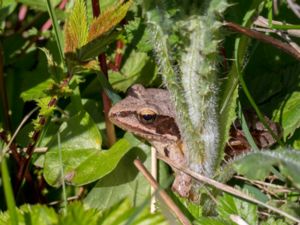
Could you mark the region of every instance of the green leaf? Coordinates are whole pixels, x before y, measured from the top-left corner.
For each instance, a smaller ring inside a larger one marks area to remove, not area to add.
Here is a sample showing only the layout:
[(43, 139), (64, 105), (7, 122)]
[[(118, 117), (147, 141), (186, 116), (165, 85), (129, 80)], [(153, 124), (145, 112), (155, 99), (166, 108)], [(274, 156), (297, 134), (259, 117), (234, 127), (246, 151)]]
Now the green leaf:
[(55, 83), (53, 79), (48, 79), (44, 81), (40, 83), (39, 83), (33, 87), (21, 93), (21, 97), (25, 102), (28, 101), (36, 100), (40, 98), (43, 98), (48, 96), (46, 92), (44, 91), (48, 89)]
[(45, 98), (41, 98), (36, 100), (37, 104), (40, 108), (40, 110), (39, 115), (47, 117), (50, 116), (55, 108), (55, 106), (49, 106), (49, 102), (51, 101), (51, 97), (43, 97)]
[(239, 199), (228, 194), (224, 193), (222, 197), (221, 195), (217, 200), (217, 208), (218, 216), (213, 218), (204, 217), (200, 217), (197, 221), (196, 224), (211, 225), (228, 225), (235, 224), (232, 220), (231, 216), (238, 216), (248, 224), (257, 224), (258, 220), (257, 210), (257, 206), (246, 201)]
[(92, 21), (91, 25), (90, 26), (88, 38), (89, 41), (93, 41), (94, 39), (98, 38), (106, 33), (108, 33), (117, 25), (121, 22), (121, 21), (126, 15), (132, 3), (132, 1), (130, 0), (123, 4), (122, 3), (122, 2), (110, 8), (105, 11)]
[[(300, 171), (300, 151), (289, 150), (287, 149), (283, 151), (269, 151), (265, 150), (265, 151), (254, 152), (250, 153), (239, 159), (234, 162), (234, 167), (237, 172), (246, 176), (250, 179), (258, 179), (262, 180), (273, 170), (273, 166), (278, 166), (281, 173), (285, 178), (289, 180), (298, 188), (300, 187), (300, 179), (299, 175)], [(260, 169), (253, 170), (253, 165)]]
[(45, 54), (47, 59), (48, 67), (49, 74), (51, 75), (53, 79), (57, 82), (61, 81), (63, 76), (63, 68), (59, 66), (57, 62), (54, 61), (53, 57), (48, 49), (44, 48), (40, 48)]
[[(44, 205), (24, 205), (17, 209), (17, 216), (19, 224), (42, 225), (72, 225), (76, 224), (85, 225), (111, 225), (124, 224), (132, 218), (133, 218), (130, 224), (135, 225), (153, 224), (162, 225), (167, 225), (166, 221), (161, 214), (157, 213), (151, 214), (147, 208), (138, 214), (134, 213), (140, 209), (132, 207), (128, 200), (123, 200), (125, 201), (120, 202), (112, 207), (107, 209), (103, 212), (93, 208), (88, 208), (80, 202), (74, 202), (68, 205), (68, 209), (67, 213), (59, 212), (61, 213), (56, 213), (52, 207), (48, 207)], [(12, 224), (12, 221), (8, 212), (0, 212), (0, 224), (3, 225)]]
[(84, 62), (92, 59), (105, 51), (108, 45), (115, 41), (117, 39), (121, 32), (119, 31), (114, 31), (105, 34), (99, 37), (94, 39), (78, 49), (76, 55), (72, 55), (67, 54), (66, 56), (70, 58), (75, 58), (82, 62)]
[(64, 52), (75, 52), (77, 48), (81, 47), (87, 43), (88, 33), (88, 28), (86, 10), (85, 2), (82, 0), (76, 0), (73, 8), (66, 22), (65, 27), (64, 33), (65, 35), (65, 47)]
[(267, 221), (263, 221), (262, 220), (261, 225), (287, 225), (291, 224), (283, 221), (285, 220), (281, 219), (277, 219), (277, 221), (275, 218), (271, 217), (269, 217)]
[[(17, 5), (14, 1), (9, 0), (9, 1), (6, 0), (2, 6), (0, 4), (0, 23), (4, 21), (6, 17), (10, 15), (13, 12)], [(1, 25), (0, 27), (1, 29)]]
[[(70, 172), (73, 176), (71, 180), (68, 181), (72, 183), (70, 184), (79, 185), (83, 185), (94, 181), (99, 179), (103, 177), (115, 169), (117, 165), (121, 159), (132, 147), (128, 141), (124, 139), (122, 139), (117, 142), (108, 150), (104, 150), (100, 152), (99, 151), (92, 154), (84, 161), (77, 167), (72, 171)], [(68, 174), (65, 175), (68, 176)]]
[[(97, 56), (106, 50), (106, 47), (111, 43), (117, 39), (120, 34), (120, 31), (112, 31), (121, 21), (126, 15), (133, 1), (129, 1), (124, 4), (120, 3), (110, 8), (105, 11), (98, 17), (94, 19), (91, 23), (88, 34), (88, 43), (83, 46), (77, 50), (77, 57), (76, 55), (77, 60), (83, 62), (91, 59)], [(68, 58), (74, 58), (74, 55), (69, 55)]]
[(87, 208), (80, 202), (76, 202), (69, 204), (67, 207), (67, 212), (65, 215), (61, 215), (59, 219), (59, 224), (64, 225), (72, 225), (76, 224), (85, 225), (97, 225), (99, 220), (99, 218), (103, 214), (99, 211), (95, 209), (91, 208)]
[[(58, 222), (58, 218), (56, 212), (55, 214), (55, 210), (44, 205), (24, 205), (17, 209), (17, 217), (20, 225), (21, 224), (44, 225), (55, 224), (59, 223)], [(6, 213), (0, 213), (0, 224), (12, 224), (11, 221), (11, 217), (8, 216), (8, 212), (4, 212)]]
[[(98, 224), (105, 225), (126, 224), (134, 225), (151, 224), (163, 225), (163, 224), (167, 225), (168, 224), (165, 220), (161, 215), (157, 213), (151, 214), (148, 209), (145, 209), (137, 214), (135, 212), (140, 209), (134, 209), (128, 200), (125, 199), (125, 200), (117, 204), (113, 207), (108, 210), (104, 211), (103, 215)], [(129, 222), (128, 224), (129, 220), (131, 220), (130, 223)]]
[[(66, 122), (62, 124), (61, 129), (61, 146), (63, 162), (64, 171), (67, 173), (74, 170), (77, 167), (83, 162), (91, 155), (95, 154), (100, 151), (102, 142), (100, 134), (98, 128), (94, 122), (86, 112), (82, 111), (80, 113), (71, 118)], [(45, 159), (44, 172), (44, 176), (46, 180), (50, 185), (57, 186), (61, 185), (61, 177), (60, 170), (61, 166), (58, 159), (58, 147), (56, 134), (49, 144), (49, 150), (46, 154)]]
[(127, 89), (135, 83), (140, 83), (146, 85), (148, 85), (155, 77), (156, 72), (155, 68), (155, 64), (149, 57), (146, 53), (140, 52), (132, 51), (125, 63), (122, 67), (120, 72), (109, 71), (109, 80), (113, 87), (115, 89), (119, 91), (126, 92)]
[(296, 91), (295, 91), (284, 101), (282, 101), (282, 108), (277, 111), (278, 116), (281, 121), (281, 122), (283, 129), (283, 136), (285, 140), (290, 136), (292, 136), (296, 129), (300, 127), (300, 116), (299, 118), (300, 112), (300, 104), (299, 106), (300, 98), (300, 92)]
[[(140, 174), (132, 162), (138, 157), (148, 169), (150, 169), (151, 161), (151, 154), (150, 147), (142, 143), (130, 134), (128, 132), (125, 136), (126, 140), (130, 141), (132, 144), (132, 146), (136, 146), (123, 157), (114, 171), (97, 182), (97, 183), (94, 187), (89, 193), (85, 199), (84, 202), (91, 207), (95, 207), (100, 209), (104, 209), (110, 207), (118, 202), (124, 198), (128, 198), (133, 205), (136, 206), (141, 204), (150, 197), (150, 186), (143, 176)], [(163, 163), (159, 163), (159, 180), (160, 184), (165, 187), (167, 181), (169, 185), (169, 178), (168, 167)]]
[(58, 22), (56, 15), (55, 10), (53, 6), (53, 5), (50, 0), (46, 0), (48, 12), (49, 16), (50, 16), (53, 28), (53, 30), (56, 42), (60, 56), (61, 62), (64, 62), (63, 47), (64, 44), (62, 40), (62, 33), (59, 25)]
[(193, 223), (196, 225), (231, 225), (233, 224), (222, 219), (218, 218), (217, 218), (202, 217), (198, 219)]
[(11, 218), (11, 224), (14, 225), (18, 225), (18, 220), (15, 201), (12, 187), (11, 182), (10, 176), (9, 174), (5, 156), (2, 153), (1, 155), (1, 173), (3, 181), (3, 186), (5, 197), (6, 202), (8, 209), (9, 215)]
[(257, 210), (257, 206), (246, 201), (239, 199), (228, 194), (224, 193), (222, 197), (218, 198), (217, 206), (217, 210), (220, 218), (230, 221), (230, 220), (229, 216), (233, 215), (237, 215), (239, 216), (245, 221), (249, 224), (257, 224), (258, 218)]
[(114, 92), (111, 86), (111, 85), (106, 78), (103, 73), (99, 72), (97, 72), (97, 79), (98, 79), (100, 83), (102, 88), (106, 94), (110, 99), (112, 103), (113, 104), (114, 104), (121, 100), (121, 97)]

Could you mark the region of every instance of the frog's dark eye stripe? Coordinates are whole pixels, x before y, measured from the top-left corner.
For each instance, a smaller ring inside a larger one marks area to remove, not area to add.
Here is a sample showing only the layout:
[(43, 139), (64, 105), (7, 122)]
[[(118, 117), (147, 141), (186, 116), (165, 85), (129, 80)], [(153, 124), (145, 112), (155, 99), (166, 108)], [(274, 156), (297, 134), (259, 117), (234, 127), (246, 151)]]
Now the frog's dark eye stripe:
[(138, 117), (139, 121), (141, 121), (142, 123), (149, 124), (147, 123), (152, 123), (156, 120), (157, 114), (156, 112), (150, 109), (146, 108), (141, 110), (138, 113)]

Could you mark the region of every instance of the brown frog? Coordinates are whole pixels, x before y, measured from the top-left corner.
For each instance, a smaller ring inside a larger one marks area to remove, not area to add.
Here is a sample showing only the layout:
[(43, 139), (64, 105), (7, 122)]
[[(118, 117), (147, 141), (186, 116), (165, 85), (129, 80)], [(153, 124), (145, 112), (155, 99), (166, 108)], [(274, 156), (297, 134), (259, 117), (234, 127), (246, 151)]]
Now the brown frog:
[[(160, 155), (167, 157), (172, 161), (180, 166), (187, 167), (187, 161), (185, 157), (185, 146), (182, 142), (180, 132), (176, 123), (175, 110), (170, 99), (169, 92), (163, 89), (149, 88), (144, 88), (142, 85), (136, 84), (129, 89), (127, 97), (112, 107), (109, 113), (110, 120), (115, 124), (123, 129), (131, 132), (147, 140), (150, 144), (154, 146)], [(250, 146), (245, 137), (241, 129), (238, 125), (238, 119), (231, 128), (231, 137), (225, 149), (225, 160), (233, 158), (237, 155), (251, 150)], [(253, 113), (246, 113), (246, 120), (251, 132), (258, 147), (265, 148), (269, 147), (276, 142), (258, 119)], [(180, 196), (194, 199), (194, 194), (191, 190), (192, 182), (192, 178), (185, 173), (175, 170), (175, 179), (171, 189), (177, 192)], [(279, 135), (280, 131), (277, 125), (266, 117), (267, 122), (275, 134)]]
[[(142, 85), (136, 84), (129, 89), (127, 97), (112, 107), (109, 113), (110, 120), (115, 124), (123, 129), (131, 132), (147, 140), (157, 150), (159, 154), (167, 157), (175, 163), (182, 166), (187, 166), (186, 158), (184, 156), (184, 145), (182, 144), (180, 132), (177, 125), (175, 117), (175, 111), (171, 103), (169, 94), (167, 90), (151, 88), (144, 88)], [(192, 178), (184, 173), (176, 170), (175, 170), (175, 179), (171, 188), (182, 197), (188, 197), (191, 190)]]

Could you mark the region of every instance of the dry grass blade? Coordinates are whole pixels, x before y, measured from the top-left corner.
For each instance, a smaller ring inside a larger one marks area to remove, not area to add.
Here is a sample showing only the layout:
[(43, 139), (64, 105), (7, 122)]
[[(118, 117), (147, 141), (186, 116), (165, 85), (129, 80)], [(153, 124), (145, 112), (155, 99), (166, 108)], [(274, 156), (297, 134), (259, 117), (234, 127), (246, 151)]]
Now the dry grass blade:
[(224, 22), (224, 25), (233, 30), (263, 42), (266, 43), (270, 44), (288, 54), (289, 54), (295, 58), (300, 61), (300, 53), (294, 48), (288, 44), (281, 41), (272, 37), (266, 35), (257, 31), (249, 29), (250, 28), (243, 27), (237, 24), (230, 22)]
[(191, 223), (187, 218), (181, 211), (173, 201), (167, 194), (164, 190), (160, 189), (158, 184), (141, 162), (140, 160), (134, 160), (134, 164), (147, 180), (150, 184), (158, 193), (167, 206), (171, 209), (183, 225), (191, 225)]
[(8, 150), (10, 146), (19, 132), (20, 130), (26, 122), (34, 112), (38, 110), (38, 107), (36, 107), (25, 116), (17, 128), (9, 142), (5, 148), (4, 148), (2, 152), (2, 156), (0, 157), (3, 157)]
[(166, 157), (159, 155), (158, 158), (164, 161), (171, 166), (189, 175), (195, 179), (203, 183), (206, 183), (218, 189), (233, 195), (241, 198), (248, 201), (264, 207), (285, 217), (295, 222), (300, 224), (300, 219), (293, 216), (279, 209), (264, 203), (254, 198), (247, 195), (240, 191), (235, 189), (230, 186), (221, 183), (209, 178), (199, 174), (187, 168), (184, 168), (174, 163)]

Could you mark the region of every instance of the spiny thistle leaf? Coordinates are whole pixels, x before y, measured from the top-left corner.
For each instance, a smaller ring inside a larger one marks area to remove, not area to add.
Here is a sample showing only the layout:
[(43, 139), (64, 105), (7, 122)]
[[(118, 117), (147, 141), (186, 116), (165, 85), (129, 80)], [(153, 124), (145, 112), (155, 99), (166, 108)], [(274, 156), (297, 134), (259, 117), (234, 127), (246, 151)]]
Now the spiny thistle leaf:
[[(151, 7), (147, 11), (146, 16), (148, 24), (151, 26), (153, 32), (152, 36), (159, 66), (163, 75), (164, 81), (170, 92), (171, 97), (176, 109), (176, 116), (182, 136), (188, 150), (186, 155), (188, 159), (189, 167), (198, 172), (205, 175), (210, 176), (214, 174), (218, 160), (222, 152), (219, 147), (219, 128), (218, 107), (217, 100), (219, 96), (218, 88), (219, 86), (217, 66), (219, 57), (218, 47), (221, 40), (220, 23), (218, 19), (228, 5), (226, 0), (186, 1), (179, 3), (180, 7), (177, 11), (169, 4), (164, 4), (164, 1), (160, 0), (153, 4), (152, 1), (146, 1), (145, 6)], [(171, 35), (177, 37), (179, 41), (173, 43)]]
[(98, 17), (93, 20), (90, 26), (88, 37), (88, 41), (91, 41), (101, 36), (105, 33), (109, 31), (121, 22), (122, 19), (126, 16), (127, 12), (130, 7), (133, 1), (129, 1), (124, 4), (121, 3), (114, 7), (110, 8)]
[(77, 0), (72, 11), (69, 16), (65, 26), (65, 47), (64, 52), (75, 52), (76, 49), (81, 47), (85, 44), (87, 43), (88, 32), (88, 28), (86, 11), (86, 7), (84, 1), (85, 0)]
[[(300, 167), (299, 163), (300, 157), (300, 152), (296, 150), (284, 149), (281, 151), (275, 151), (267, 150), (256, 152), (251, 152), (235, 160), (233, 165), (235, 170), (240, 174), (244, 175), (250, 179), (260, 179), (260, 180), (264, 179), (267, 175), (271, 173), (273, 169), (273, 166), (277, 166), (280, 170), (280, 172), (286, 179), (291, 181), (296, 188), (300, 188), (300, 177), (299, 179)], [(253, 170), (253, 165), (257, 165), (255, 166), (260, 170)]]

